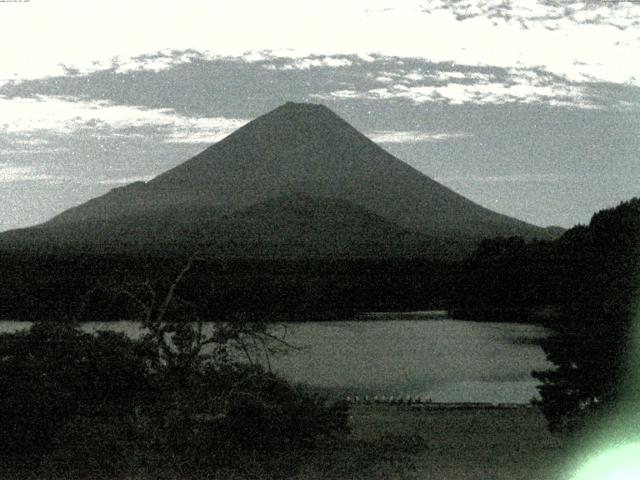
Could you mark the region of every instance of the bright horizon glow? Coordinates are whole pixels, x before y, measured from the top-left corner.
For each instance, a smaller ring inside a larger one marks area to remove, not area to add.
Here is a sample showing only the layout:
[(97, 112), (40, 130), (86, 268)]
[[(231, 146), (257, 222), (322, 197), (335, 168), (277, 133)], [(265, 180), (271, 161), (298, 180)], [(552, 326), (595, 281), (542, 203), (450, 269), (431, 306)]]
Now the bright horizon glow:
[[(401, 3), (388, 0), (356, 0), (348, 2), (329, 0), (323, 2), (276, 0), (269, 2), (242, 0), (208, 3), (196, 0), (163, 3), (141, 0), (134, 3), (121, 0), (99, 3), (76, 0), (58, 0), (54, 2), (33, 1), (26, 3), (3, 4), (0, 13), (0, 43), (12, 46), (3, 52), (0, 80), (38, 78), (68, 74), (66, 67), (86, 72), (109, 68), (115, 63), (136, 64), (132, 57), (164, 51), (191, 49), (212, 55), (244, 56), (249, 61), (267, 50), (275, 55), (294, 58), (314, 54), (357, 54), (365, 58), (371, 54), (423, 58), (436, 62), (503, 67), (540, 68), (573, 81), (597, 80), (640, 86), (640, 77), (636, 63), (631, 61), (640, 49), (639, 26), (640, 6), (631, 2), (609, 2), (595, 7), (587, 2), (560, 3), (556, 5), (529, 0), (507, 1), (482, 0), (456, 3), (444, 1), (426, 2), (411, 0)], [(161, 62), (148, 64), (148, 68), (164, 68)]]
[[(640, 431), (636, 430), (640, 419), (633, 393), (640, 382), (640, 376), (638, 370), (640, 363), (640, 299), (640, 288), (637, 288), (635, 298), (635, 316), (629, 320), (633, 324), (632, 344), (626, 353), (627, 370), (628, 374), (622, 396), (618, 401), (618, 410), (595, 431), (589, 445), (578, 449), (574, 462), (582, 463), (574, 475), (570, 476), (570, 480), (635, 480), (640, 479)], [(640, 271), (636, 275), (636, 284), (640, 279)], [(584, 452), (593, 452), (586, 456)]]
[(640, 442), (635, 442), (603, 452), (589, 460), (570, 480), (637, 480), (640, 476)]

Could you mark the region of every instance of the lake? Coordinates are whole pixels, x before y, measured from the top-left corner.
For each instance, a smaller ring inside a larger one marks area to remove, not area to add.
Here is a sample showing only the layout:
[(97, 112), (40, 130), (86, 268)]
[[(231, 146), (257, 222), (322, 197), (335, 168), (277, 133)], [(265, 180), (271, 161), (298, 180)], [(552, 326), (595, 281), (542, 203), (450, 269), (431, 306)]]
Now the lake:
[[(398, 395), (427, 396), (436, 402), (484, 402), (525, 403), (539, 395), (535, 386), (539, 383), (530, 376), (531, 371), (553, 368), (535, 341), (547, 335), (545, 329), (534, 325), (474, 322), (451, 320), (433, 312), (414, 312), (410, 314), (400, 313), (371, 314), (370, 319), (351, 321), (326, 322), (286, 323), (279, 326), (280, 332), (286, 331), (286, 340), (300, 348), (271, 359), (272, 368), (290, 380), (316, 387), (333, 396)], [(124, 321), (108, 323), (89, 322), (83, 325), (85, 330), (109, 329), (123, 332), (136, 338), (141, 332), (137, 323)], [(29, 324), (20, 322), (0, 322), (0, 332), (28, 328)]]

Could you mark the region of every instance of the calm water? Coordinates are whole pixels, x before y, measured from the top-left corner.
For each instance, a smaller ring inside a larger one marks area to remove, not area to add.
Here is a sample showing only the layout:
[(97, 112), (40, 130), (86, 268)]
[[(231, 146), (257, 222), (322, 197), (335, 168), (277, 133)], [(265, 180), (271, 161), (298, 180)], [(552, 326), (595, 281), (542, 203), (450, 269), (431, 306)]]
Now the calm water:
[[(520, 324), (482, 323), (435, 319), (433, 313), (426, 312), (422, 314), (385, 314), (374, 320), (331, 322), (286, 323), (279, 329), (282, 333), (286, 327), (286, 339), (300, 349), (272, 359), (272, 368), (293, 381), (305, 383), (339, 395), (426, 395), (437, 401), (527, 402), (533, 397), (537, 397), (536, 382), (530, 375), (531, 370), (551, 368), (541, 348), (530, 341), (544, 337), (546, 331), (540, 327)], [(85, 330), (109, 329), (123, 332), (136, 338), (140, 333), (140, 327), (131, 321), (110, 323), (88, 323), (84, 325)], [(28, 324), (17, 322), (0, 322), (0, 331), (13, 331), (23, 328), (28, 328)]]

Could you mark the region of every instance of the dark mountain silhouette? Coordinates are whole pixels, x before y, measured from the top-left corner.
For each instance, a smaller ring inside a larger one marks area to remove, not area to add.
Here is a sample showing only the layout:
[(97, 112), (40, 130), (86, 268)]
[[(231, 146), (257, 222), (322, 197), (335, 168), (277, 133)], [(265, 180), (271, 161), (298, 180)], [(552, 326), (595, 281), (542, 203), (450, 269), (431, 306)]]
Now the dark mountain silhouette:
[(287, 103), (249, 123), (186, 162), (145, 183), (138, 182), (125, 186), (64, 212), (38, 227), (11, 232), (0, 237), (5, 242), (35, 242), (39, 244), (79, 244), (106, 249), (120, 247), (214, 246), (238, 255), (271, 252), (275, 255), (359, 255), (368, 251), (375, 255), (411, 255), (431, 242), (472, 242), (489, 237), (518, 235), (527, 238), (551, 238), (552, 232), (483, 208), (431, 179), (396, 158), (375, 144), (326, 107), (320, 105)]
[[(270, 199), (229, 214), (210, 209), (190, 210), (190, 217), (181, 217), (174, 211), (156, 212), (152, 222), (140, 215), (124, 216), (106, 221), (91, 219), (73, 224), (73, 235), (68, 235), (70, 226), (66, 224), (47, 225), (9, 232), (0, 237), (0, 246), (20, 244), (23, 250), (40, 250), (42, 246), (53, 245), (62, 250), (80, 250), (93, 252), (130, 253), (142, 252), (160, 254), (196, 251), (215, 253), (227, 257), (270, 258), (305, 258), (347, 257), (352, 258), (445, 257), (451, 259), (461, 258), (461, 253), (469, 252), (474, 244), (447, 241), (406, 230), (382, 217), (348, 201), (300, 194), (291, 194)], [(190, 224), (193, 217), (200, 219), (197, 224)]]
[(254, 257), (261, 256), (277, 257), (290, 256), (300, 257), (305, 256), (315, 257), (331, 255), (344, 256), (348, 255), (367, 256), (371, 254), (394, 254), (400, 251), (405, 244), (415, 244), (415, 235), (401, 229), (391, 222), (352, 203), (342, 200), (294, 194), (264, 201), (226, 217), (215, 225), (216, 233), (209, 238), (223, 246), (226, 239), (232, 238), (236, 239), (237, 254), (243, 254)]

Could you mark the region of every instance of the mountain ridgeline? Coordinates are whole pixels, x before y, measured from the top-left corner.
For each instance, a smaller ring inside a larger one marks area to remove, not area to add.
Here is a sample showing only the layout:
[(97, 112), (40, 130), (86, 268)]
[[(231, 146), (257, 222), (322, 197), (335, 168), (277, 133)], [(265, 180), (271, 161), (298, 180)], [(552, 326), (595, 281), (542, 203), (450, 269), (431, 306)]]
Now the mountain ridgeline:
[(165, 252), (198, 250), (236, 258), (329, 258), (448, 257), (465, 254), (481, 239), (502, 236), (547, 239), (553, 237), (553, 232), (491, 211), (476, 204), (431, 179), (385, 151), (323, 105), (288, 103), (252, 121), (191, 159), (145, 183), (139, 182), (115, 189), (100, 197), (68, 210), (40, 226), (0, 234), (0, 245), (18, 245), (38, 249), (79, 247), (99, 253), (144, 251)]

